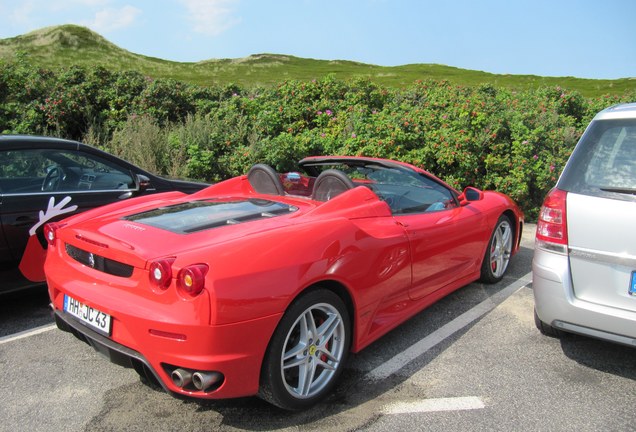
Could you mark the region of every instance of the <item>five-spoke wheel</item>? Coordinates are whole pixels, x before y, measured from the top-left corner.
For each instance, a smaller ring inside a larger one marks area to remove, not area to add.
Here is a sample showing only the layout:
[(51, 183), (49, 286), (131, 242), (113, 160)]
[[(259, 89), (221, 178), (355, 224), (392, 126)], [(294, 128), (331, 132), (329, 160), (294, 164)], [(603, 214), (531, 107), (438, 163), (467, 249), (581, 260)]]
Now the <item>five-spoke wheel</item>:
[(512, 227), (510, 220), (507, 216), (502, 215), (499, 219), (493, 232), (483, 260), (481, 271), (481, 280), (485, 282), (492, 283), (498, 282), (503, 278), (509, 263), (512, 251), (514, 233)]
[(350, 346), (350, 323), (348, 311), (339, 296), (327, 289), (318, 289), (309, 292), (298, 299), (291, 305), (281, 321), (274, 334), (264, 361), (260, 394), (263, 398), (280, 407), (288, 409), (299, 409), (312, 405), (325, 396), (333, 387), (344, 366)]

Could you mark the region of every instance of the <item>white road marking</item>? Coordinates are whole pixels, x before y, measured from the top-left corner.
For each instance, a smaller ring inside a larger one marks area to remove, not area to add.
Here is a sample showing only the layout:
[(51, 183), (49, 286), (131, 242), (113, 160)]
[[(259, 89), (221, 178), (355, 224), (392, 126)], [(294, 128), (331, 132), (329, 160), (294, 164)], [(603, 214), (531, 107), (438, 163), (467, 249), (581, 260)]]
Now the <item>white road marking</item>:
[(404, 351), (399, 353), (393, 357), (369, 372), (366, 376), (373, 380), (379, 380), (387, 378), (398, 371), (416, 358), (420, 356), (438, 344), (489, 312), (506, 299), (524, 286), (531, 282), (531, 271), (509, 285), (505, 288), (443, 326), (429, 335), (414, 344)]
[(2, 337), (0, 337), (0, 345), (11, 342), (17, 340), (25, 338), (42, 333), (52, 330), (56, 328), (56, 324), (50, 324), (42, 326), (32, 329), (28, 330), (14, 334)]
[(481, 409), (485, 408), (485, 405), (481, 399), (477, 397), (457, 397), (453, 398), (444, 398), (426, 399), (418, 401), (402, 402), (394, 402), (386, 405), (383, 409), (383, 414), (399, 414), (420, 413), (446, 411), (468, 410)]
[[(427, 351), (492, 310), (506, 299), (524, 286), (531, 282), (531, 271), (505, 288), (416, 343), (403, 352), (388, 360), (371, 371), (367, 375), (370, 379), (378, 380), (387, 378)], [(384, 406), (382, 411), (385, 415), (465, 410), (484, 409), (485, 405), (480, 398), (472, 396), (464, 397), (424, 399), (417, 401), (403, 401), (390, 403)], [(56, 328), (56, 324), (49, 324), (40, 327), (0, 338), (0, 345), (46, 332)]]

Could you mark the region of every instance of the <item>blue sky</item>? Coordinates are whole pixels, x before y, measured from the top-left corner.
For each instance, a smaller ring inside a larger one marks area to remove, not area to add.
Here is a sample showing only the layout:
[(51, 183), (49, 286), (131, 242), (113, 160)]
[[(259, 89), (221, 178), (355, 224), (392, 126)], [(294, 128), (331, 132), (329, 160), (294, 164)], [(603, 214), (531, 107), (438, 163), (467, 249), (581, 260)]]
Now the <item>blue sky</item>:
[(630, 0), (423, 0), (62, 0), (0, 0), (0, 38), (12, 37), (43, 27), (62, 24), (79, 24), (89, 27), (120, 47), (136, 53), (176, 61), (196, 61), (220, 58), (238, 58), (260, 53), (273, 53), (328, 60), (340, 59), (389, 66), (417, 63), (434, 63), (501, 74), (525, 74), (605, 79), (636, 77), (636, 1)]

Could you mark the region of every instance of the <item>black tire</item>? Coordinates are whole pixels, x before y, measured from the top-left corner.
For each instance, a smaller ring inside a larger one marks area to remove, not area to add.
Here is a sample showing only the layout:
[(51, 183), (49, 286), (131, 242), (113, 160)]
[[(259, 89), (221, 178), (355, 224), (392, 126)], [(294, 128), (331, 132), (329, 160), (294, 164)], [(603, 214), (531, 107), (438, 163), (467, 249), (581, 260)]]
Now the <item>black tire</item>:
[(351, 340), (351, 330), (349, 314), (341, 298), (333, 292), (326, 289), (319, 288), (301, 296), (292, 303), (279, 323), (269, 344), (264, 360), (261, 374), (259, 396), (263, 399), (281, 408), (289, 410), (300, 410), (313, 405), (330, 393), (341, 374), (348, 356)]
[(509, 217), (503, 214), (498, 220), (489, 241), (482, 263), (480, 281), (487, 283), (495, 283), (502, 280), (508, 267), (511, 255), (515, 233), (513, 225)]
[(535, 309), (534, 312), (534, 321), (537, 328), (543, 335), (556, 338), (560, 338), (563, 334), (563, 332), (547, 324), (540, 320)]

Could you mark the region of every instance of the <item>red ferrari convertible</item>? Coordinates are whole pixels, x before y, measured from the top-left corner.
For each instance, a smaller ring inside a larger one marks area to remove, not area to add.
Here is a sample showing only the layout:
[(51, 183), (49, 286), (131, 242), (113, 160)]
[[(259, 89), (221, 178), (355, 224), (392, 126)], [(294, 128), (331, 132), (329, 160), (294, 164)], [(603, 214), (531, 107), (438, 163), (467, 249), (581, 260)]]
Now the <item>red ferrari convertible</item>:
[(510, 259), (518, 251), (524, 217), (513, 201), (503, 194), (468, 188), (460, 193), (426, 171), (404, 163), (361, 157), (310, 157), (299, 162), (301, 171), (281, 174), (264, 164), (255, 165), (248, 174), (222, 182), (191, 195), (175, 192), (133, 199), (92, 210), (46, 226), (45, 234), (49, 243), (45, 270), (58, 328), (71, 332), (119, 365), (135, 368), (144, 379), (157, 382), (170, 393), (208, 399), (257, 395), (285, 409), (301, 409), (312, 405), (329, 393), (338, 380), (350, 352), (357, 352), (442, 297), (477, 279), (490, 283), (502, 280)]

